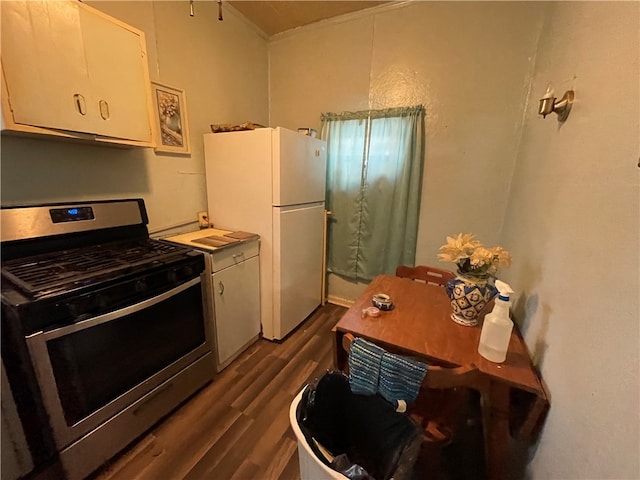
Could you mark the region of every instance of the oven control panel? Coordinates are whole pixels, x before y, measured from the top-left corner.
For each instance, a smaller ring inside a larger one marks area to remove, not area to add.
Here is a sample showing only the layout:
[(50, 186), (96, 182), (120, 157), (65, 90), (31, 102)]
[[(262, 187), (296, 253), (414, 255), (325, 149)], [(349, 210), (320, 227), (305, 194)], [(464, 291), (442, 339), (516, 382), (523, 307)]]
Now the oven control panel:
[(84, 206), (82, 207), (58, 208), (49, 209), (49, 212), (53, 223), (59, 223), (86, 220), (92, 220), (95, 218), (93, 208), (89, 206)]

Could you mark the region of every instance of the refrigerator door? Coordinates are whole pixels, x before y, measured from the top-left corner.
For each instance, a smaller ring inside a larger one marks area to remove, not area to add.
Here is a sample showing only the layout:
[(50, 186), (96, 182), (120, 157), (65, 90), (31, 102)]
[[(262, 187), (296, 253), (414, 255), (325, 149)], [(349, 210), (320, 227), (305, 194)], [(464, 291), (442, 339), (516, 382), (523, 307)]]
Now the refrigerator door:
[[(274, 207), (273, 212), (274, 231), (273, 270), (273, 338), (282, 339), (298, 325), (320, 305), (321, 299), (322, 265), (324, 202), (309, 205), (289, 207)], [(263, 327), (263, 335), (269, 339), (268, 332)]]
[(323, 202), (325, 198), (326, 170), (326, 142), (315, 138), (279, 127), (273, 131), (273, 206), (282, 206), (318, 202)]

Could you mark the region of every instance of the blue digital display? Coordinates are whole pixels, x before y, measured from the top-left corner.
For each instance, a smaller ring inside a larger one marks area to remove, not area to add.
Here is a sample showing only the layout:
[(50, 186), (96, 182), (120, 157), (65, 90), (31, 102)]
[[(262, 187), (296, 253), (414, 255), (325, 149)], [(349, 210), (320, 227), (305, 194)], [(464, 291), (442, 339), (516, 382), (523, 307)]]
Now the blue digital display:
[(92, 207), (88, 206), (81, 207), (71, 207), (50, 209), (50, 213), (53, 223), (71, 222), (92, 220), (95, 219)]

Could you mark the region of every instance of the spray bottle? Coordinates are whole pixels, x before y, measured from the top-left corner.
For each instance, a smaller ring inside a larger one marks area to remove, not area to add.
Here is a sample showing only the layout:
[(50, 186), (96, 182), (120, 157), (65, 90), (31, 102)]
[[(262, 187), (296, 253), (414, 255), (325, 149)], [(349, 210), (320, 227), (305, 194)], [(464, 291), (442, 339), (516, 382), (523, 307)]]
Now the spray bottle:
[(495, 285), (499, 293), (492, 311), (485, 317), (481, 333), (478, 351), (481, 355), (492, 362), (501, 363), (505, 361), (511, 335), (513, 324), (509, 315), (509, 310), (511, 302), (510, 297), (514, 292), (509, 285), (497, 279)]

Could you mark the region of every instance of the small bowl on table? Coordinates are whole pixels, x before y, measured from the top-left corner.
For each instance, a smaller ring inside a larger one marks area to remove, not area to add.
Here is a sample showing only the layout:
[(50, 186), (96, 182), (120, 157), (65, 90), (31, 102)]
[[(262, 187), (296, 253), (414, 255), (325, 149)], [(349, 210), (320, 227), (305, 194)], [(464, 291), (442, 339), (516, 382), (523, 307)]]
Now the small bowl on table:
[(382, 311), (387, 311), (393, 309), (393, 302), (389, 296), (385, 294), (377, 294), (372, 297), (372, 304), (377, 308)]

